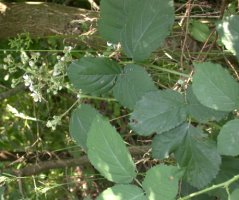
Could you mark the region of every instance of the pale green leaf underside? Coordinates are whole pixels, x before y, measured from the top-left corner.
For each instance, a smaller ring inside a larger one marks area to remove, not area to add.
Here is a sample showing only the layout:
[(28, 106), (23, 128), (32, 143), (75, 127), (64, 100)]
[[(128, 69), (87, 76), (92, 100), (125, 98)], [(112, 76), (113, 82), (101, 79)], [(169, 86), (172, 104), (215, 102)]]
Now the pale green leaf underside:
[(225, 17), (217, 26), (217, 30), (221, 39), (222, 42), (229, 51), (236, 55), (239, 60), (239, 36), (238, 38), (239, 32), (239, 16), (237, 15), (232, 15), (228, 17)]
[(174, 8), (172, 0), (151, 0), (150, 2), (143, 0), (138, 0), (137, 3), (133, 4), (132, 8), (127, 16), (126, 24), (123, 28), (121, 36), (121, 40), (122, 46), (127, 56), (132, 58), (137, 61), (141, 61), (149, 57), (150, 54), (160, 46), (166, 37), (170, 32), (170, 30), (174, 22)]
[(233, 78), (229, 73), (229, 72), (222, 68), (222, 66), (218, 64), (214, 64), (209, 62), (204, 62), (206, 63), (194, 64), (195, 68), (195, 73), (193, 77), (193, 85), (192, 83), (193, 92), (199, 101), (204, 105), (210, 108), (220, 111), (232, 111), (238, 107), (239, 107), (239, 84)]
[(222, 128), (218, 136), (218, 151), (219, 151), (221, 155), (235, 156), (239, 155), (239, 119), (235, 119), (226, 123)]
[(146, 172), (146, 175), (144, 180), (142, 184), (144, 190), (145, 190), (148, 200), (156, 200), (160, 199), (165, 200), (174, 200), (177, 194), (178, 190), (178, 182), (180, 177), (178, 175), (178, 168), (173, 166), (159, 165), (153, 167)]
[(230, 197), (230, 200), (238, 200), (239, 196), (239, 188), (235, 190), (231, 193)]
[(89, 132), (87, 141), (88, 153), (88, 157), (93, 166), (107, 179), (114, 182), (119, 183), (130, 183), (136, 175), (134, 163), (123, 140), (120, 135), (116, 132), (115, 128), (111, 126), (109, 122), (101, 117), (97, 116), (93, 122)]
[(95, 200), (147, 200), (146, 196), (144, 194), (143, 190), (140, 188), (134, 185), (128, 185), (130, 184), (123, 185), (119, 184), (107, 189), (101, 193), (97, 199)]
[(187, 108), (188, 107), (189, 116), (197, 120), (198, 122), (205, 123), (209, 121), (218, 121), (225, 117), (228, 113), (229, 112), (218, 111), (205, 106), (201, 104), (197, 98), (194, 94), (191, 87), (189, 87), (187, 91), (186, 99), (187, 99), (188, 104)]
[(71, 136), (75, 141), (77, 145), (81, 146), (85, 151), (87, 151), (87, 147), (86, 145), (88, 132), (89, 132), (92, 122), (97, 115), (99, 115), (99, 113), (94, 108), (89, 105), (85, 104), (82, 104), (72, 112), (70, 122), (69, 129)]
[(186, 106), (183, 96), (179, 93), (172, 90), (161, 90), (163, 91), (158, 90), (158, 91), (146, 93), (141, 99), (141, 100), (137, 102), (135, 106), (134, 111), (131, 116), (131, 128), (135, 131), (140, 135), (149, 135), (155, 132), (162, 133), (171, 129), (177, 126), (186, 120), (187, 112)]
[(71, 63), (67, 71), (68, 73), (69, 78), (71, 82), (75, 88), (80, 89), (85, 93), (87, 93), (95, 95), (99, 95), (108, 93), (112, 88), (114, 85), (117, 75), (120, 74), (120, 68), (118, 64), (117, 63), (106, 58), (101, 58), (85, 57)]
[(123, 71), (118, 77), (116, 84), (113, 89), (113, 93), (115, 98), (124, 106), (128, 108), (133, 109), (137, 101), (146, 93), (157, 89), (155, 86), (153, 81), (148, 73), (141, 67), (137, 65), (131, 64), (130, 64), (125, 67)]
[(162, 134), (156, 136), (153, 140), (153, 147), (152, 151), (155, 158), (159, 158), (162, 159), (167, 157), (171, 153), (175, 153), (176, 159), (180, 167), (185, 170), (185, 180), (193, 186), (199, 188), (205, 186), (211, 182), (216, 176), (218, 172), (221, 161), (220, 155), (218, 154), (215, 143), (206, 138), (206, 136), (201, 130), (194, 127), (188, 124), (183, 124), (176, 128)]

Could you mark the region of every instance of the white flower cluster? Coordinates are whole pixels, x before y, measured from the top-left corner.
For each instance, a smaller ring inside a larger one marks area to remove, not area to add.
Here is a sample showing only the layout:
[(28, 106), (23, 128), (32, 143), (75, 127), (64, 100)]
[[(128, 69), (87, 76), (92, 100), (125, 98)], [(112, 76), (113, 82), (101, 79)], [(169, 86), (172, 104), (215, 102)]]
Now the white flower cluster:
[(52, 129), (52, 131), (56, 130), (57, 125), (60, 125), (61, 123), (61, 118), (63, 117), (59, 116), (53, 116), (53, 119), (52, 120), (48, 120), (46, 125), (47, 127)]
[(33, 77), (28, 75), (29, 74), (26, 74), (24, 75), (23, 76), (24, 81), (26, 87), (27, 86), (31, 92), (30, 96), (32, 96), (33, 100), (36, 102), (40, 102), (42, 101), (42, 97), (41, 92), (36, 89), (33, 84), (33, 80), (32, 82)]

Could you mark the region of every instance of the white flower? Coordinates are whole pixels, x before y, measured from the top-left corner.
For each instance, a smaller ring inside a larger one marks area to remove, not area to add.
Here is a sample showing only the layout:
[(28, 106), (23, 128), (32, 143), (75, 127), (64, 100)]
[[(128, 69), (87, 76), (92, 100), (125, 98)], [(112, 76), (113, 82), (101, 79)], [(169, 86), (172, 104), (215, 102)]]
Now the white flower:
[(31, 92), (31, 96), (32, 96), (34, 101), (37, 102), (41, 102), (41, 95), (35, 91), (32, 93)]
[(32, 85), (33, 83), (29, 75), (28, 74), (24, 74), (23, 77), (25, 85), (26, 87), (27, 85), (27, 87)]

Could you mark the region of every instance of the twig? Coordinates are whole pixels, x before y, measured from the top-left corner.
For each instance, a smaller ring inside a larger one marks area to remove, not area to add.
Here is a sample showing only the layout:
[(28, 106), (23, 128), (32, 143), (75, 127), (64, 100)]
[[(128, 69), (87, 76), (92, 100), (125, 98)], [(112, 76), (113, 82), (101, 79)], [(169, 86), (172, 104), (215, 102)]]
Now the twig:
[[(37, 174), (53, 169), (68, 167), (81, 166), (88, 165), (89, 163), (87, 156), (83, 156), (79, 158), (66, 159), (60, 160), (54, 160), (42, 162), (39, 162), (39, 163), (27, 166), (25, 168), (18, 170), (17, 170), (12, 173), (19, 177), (36, 175)], [(128, 148), (130, 152), (133, 156), (142, 155), (146, 153), (150, 148), (149, 146), (132, 146)]]

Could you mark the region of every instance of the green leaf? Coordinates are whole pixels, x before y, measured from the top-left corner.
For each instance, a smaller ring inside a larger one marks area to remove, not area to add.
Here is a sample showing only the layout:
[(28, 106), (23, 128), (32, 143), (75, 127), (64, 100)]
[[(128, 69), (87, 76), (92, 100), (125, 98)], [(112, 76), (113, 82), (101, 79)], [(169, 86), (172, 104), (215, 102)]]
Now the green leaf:
[[(238, 169), (239, 163), (239, 159), (234, 157), (224, 156), (222, 158), (222, 163), (220, 167), (220, 170), (216, 178), (214, 179), (212, 184), (214, 184), (214, 185), (222, 183), (229, 180), (230, 179), (239, 174), (239, 167)], [(210, 191), (210, 193), (208, 193), (212, 196), (216, 196), (221, 200), (228, 200), (228, 196), (226, 191), (225, 188), (218, 188), (218, 189)], [(231, 184), (229, 189), (232, 191), (233, 190), (237, 188), (239, 188), (239, 183), (238, 181)]]
[(239, 85), (233, 77), (229, 73), (229, 72), (222, 68), (222, 66), (218, 64), (214, 64), (209, 62), (204, 62), (206, 63), (194, 64), (195, 68), (195, 73), (193, 77), (193, 82), (192, 86), (194, 94), (197, 98), (203, 105), (216, 110), (223, 111), (232, 111), (239, 106)]
[(231, 193), (230, 197), (230, 200), (238, 200), (239, 194), (239, 188), (235, 190)]
[(120, 74), (121, 71), (119, 66), (117, 63), (106, 58), (101, 58), (85, 57), (71, 63), (68, 69), (68, 75), (71, 82), (77, 89), (81, 89), (84, 93), (87, 93), (95, 95), (99, 95), (107, 93), (111, 90), (115, 83), (116, 78), (118, 74)]
[(229, 51), (236, 55), (239, 60), (239, 36), (238, 38), (239, 32), (239, 16), (237, 15), (231, 15), (231, 16), (223, 18), (223, 20), (217, 26), (217, 30), (221, 39), (222, 42)]
[(146, 172), (146, 175), (144, 180), (142, 184), (143, 188), (146, 192), (146, 197), (147, 195), (148, 200), (156, 200), (160, 199), (165, 200), (171, 200), (175, 199), (176, 196), (178, 191), (178, 182), (180, 177), (178, 172), (178, 168), (173, 166), (158, 165), (153, 167)]
[(107, 40), (116, 44), (116, 43), (121, 42), (121, 32), (127, 20), (127, 17), (129, 13), (135, 4), (139, 0), (123, 0), (119, 1), (113, 0), (104, 0), (100, 2), (100, 18), (98, 23), (99, 25), (99, 31), (102, 36), (103, 37)]
[(185, 137), (185, 134), (188, 130), (188, 124), (184, 123), (183, 124), (175, 128), (161, 134), (157, 135), (153, 138), (152, 145), (152, 156), (157, 159), (164, 159), (169, 157), (169, 155), (177, 150), (183, 142)]
[(215, 178), (218, 172), (221, 161), (220, 155), (218, 154), (215, 143), (209, 140), (206, 136), (201, 130), (194, 127), (188, 124), (183, 124), (183, 125), (162, 134), (156, 136), (153, 140), (152, 150), (154, 158), (159, 158), (161, 159), (167, 157), (170, 153), (174, 153), (179, 166), (185, 170), (185, 174), (184, 176), (187, 182), (189, 182), (193, 187), (201, 188), (205, 186), (212, 181), (213, 178)]
[(172, 0), (151, 0), (149, 4), (148, 1), (142, 0), (138, 0), (137, 3), (133, 4), (127, 16), (126, 24), (123, 28), (121, 38), (121, 42), (123, 49), (126, 53), (127, 56), (132, 58), (137, 61), (142, 61), (149, 57), (149, 55), (161, 45), (165, 39), (169, 34), (172, 27), (174, 23), (174, 6)]
[(90, 161), (95, 168), (106, 178), (111, 181), (118, 183), (130, 183), (136, 175), (135, 166), (126, 146), (122, 138), (110, 124), (107, 120), (97, 116), (94, 120), (88, 134), (87, 144), (88, 150), (88, 156)]
[(239, 119), (235, 119), (226, 123), (222, 128), (218, 136), (218, 150), (221, 155), (224, 155), (235, 156), (239, 155)]
[(142, 189), (134, 185), (121, 185), (119, 184), (107, 189), (101, 193), (99, 197), (95, 200), (147, 200)]
[(137, 65), (132, 64), (128, 64), (124, 69), (122, 73), (118, 77), (116, 84), (113, 89), (113, 93), (115, 98), (124, 106), (128, 108), (133, 109), (137, 101), (146, 93), (150, 91), (156, 90), (156, 88), (149, 74), (141, 67)]
[(89, 132), (92, 122), (97, 115), (99, 115), (99, 113), (94, 108), (89, 105), (85, 104), (82, 104), (72, 112), (70, 121), (69, 130), (70, 133), (72, 138), (74, 139), (77, 144), (78, 145), (82, 147), (85, 151), (87, 151), (87, 147), (86, 145), (88, 132)]
[(196, 40), (200, 42), (206, 42), (208, 38), (211, 33), (211, 32), (207, 24), (201, 22), (196, 20), (192, 20), (190, 23), (189, 30), (190, 35)]
[(187, 91), (187, 95), (186, 96), (188, 104), (188, 111), (190, 116), (198, 121), (198, 122), (205, 123), (209, 121), (218, 121), (225, 117), (228, 113), (229, 112), (218, 111), (205, 106), (201, 104), (197, 98), (194, 94), (192, 90), (192, 87), (189, 87)]
[(144, 135), (146, 136), (151, 134), (154, 132), (161, 133), (169, 130), (177, 126), (186, 120), (187, 112), (186, 105), (183, 96), (179, 93), (169, 89), (167, 90), (150, 92), (144, 95), (141, 100), (136, 103), (134, 111), (131, 116), (131, 128), (135, 131), (140, 135)]
[(221, 158), (217, 151), (216, 144), (208, 139), (207, 139), (205, 134), (201, 130), (190, 125), (188, 129), (185, 133), (185, 138), (184, 140), (175, 152), (175, 156), (181, 168), (185, 169), (185, 177), (186, 181), (190, 183), (193, 186), (197, 188), (201, 188), (205, 186), (211, 182), (216, 176), (219, 170), (221, 162)]

